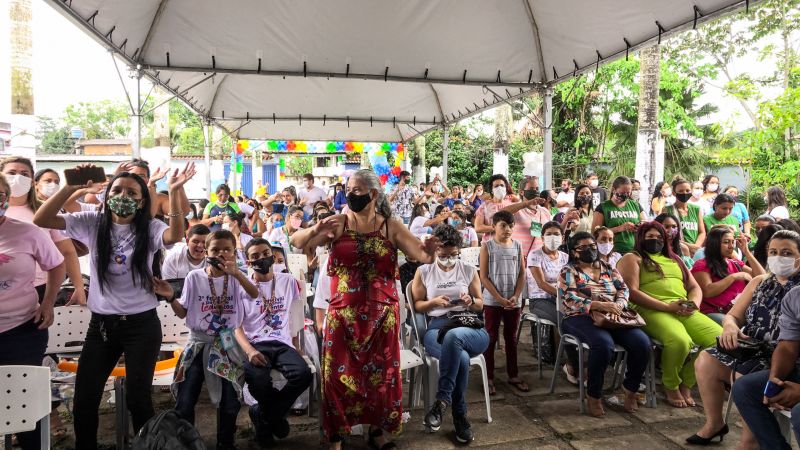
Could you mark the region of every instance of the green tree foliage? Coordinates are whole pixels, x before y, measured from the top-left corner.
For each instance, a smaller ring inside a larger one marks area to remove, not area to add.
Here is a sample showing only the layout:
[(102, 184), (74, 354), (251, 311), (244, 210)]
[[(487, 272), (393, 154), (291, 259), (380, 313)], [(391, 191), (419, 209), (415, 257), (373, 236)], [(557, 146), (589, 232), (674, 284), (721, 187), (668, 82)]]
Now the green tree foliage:
[(37, 138), (39, 141), (37, 148), (37, 152), (51, 154), (70, 154), (74, 153), (73, 145), (74, 141), (71, 137), (70, 128), (59, 124), (55, 119), (45, 116), (38, 117), (38, 125)]
[(287, 171), (289, 176), (299, 177), (306, 173), (312, 172), (313, 164), (313, 157), (309, 156), (296, 156), (292, 155), (294, 156), (287, 158)]
[(84, 139), (107, 139), (124, 138), (130, 135), (130, 127), (129, 106), (123, 103), (109, 100), (104, 100), (96, 103), (81, 102), (75, 105), (66, 106), (64, 121), (69, 127), (76, 126), (84, 130)]

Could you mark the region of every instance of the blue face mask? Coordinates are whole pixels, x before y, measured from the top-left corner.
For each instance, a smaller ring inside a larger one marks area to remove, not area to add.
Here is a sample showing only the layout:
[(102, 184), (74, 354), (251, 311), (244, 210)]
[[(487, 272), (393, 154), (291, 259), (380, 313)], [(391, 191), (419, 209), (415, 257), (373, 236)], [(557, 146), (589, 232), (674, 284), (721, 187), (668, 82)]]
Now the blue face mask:
[(461, 225), (462, 221), (457, 219), (449, 218), (448, 220), (448, 224), (454, 227), (457, 227)]
[(273, 227), (276, 228), (282, 227), (284, 224), (284, 222), (280, 220), (278, 220), (273, 222)]

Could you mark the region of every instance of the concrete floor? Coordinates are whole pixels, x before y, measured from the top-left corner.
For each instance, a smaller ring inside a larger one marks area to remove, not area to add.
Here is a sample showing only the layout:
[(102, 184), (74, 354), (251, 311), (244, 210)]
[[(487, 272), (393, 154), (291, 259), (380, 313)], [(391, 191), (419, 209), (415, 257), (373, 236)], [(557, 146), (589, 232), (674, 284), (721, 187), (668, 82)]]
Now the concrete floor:
[[(505, 354), (497, 351), (496, 380), (497, 394), (492, 399), (492, 423), (487, 423), (480, 371), (473, 367), (468, 391), (469, 415), (476, 438), (470, 446), (491, 449), (590, 449), (623, 448), (627, 450), (646, 450), (690, 448), (684, 444), (684, 439), (696, 432), (703, 423), (703, 407), (679, 409), (669, 406), (659, 391), (659, 406), (654, 409), (642, 407), (637, 414), (628, 414), (620, 408), (606, 405), (606, 417), (599, 419), (580, 414), (576, 387), (570, 385), (559, 371), (556, 394), (548, 394), (548, 384), (553, 370), (548, 367), (542, 380), (538, 379), (527, 326), (520, 347), (519, 362), (522, 376), (531, 387), (531, 392), (522, 393), (506, 383)], [(422, 424), (425, 412), (420, 408), (410, 410), (411, 417), (402, 434), (394, 440), (400, 449), (441, 449), (456, 448), (449, 412), (440, 431), (432, 434), (426, 433)], [(317, 419), (306, 416), (290, 417), (292, 431), (288, 438), (278, 442), (271, 448), (282, 449), (303, 449), (326, 448), (320, 444)], [(215, 449), (216, 417), (204, 394), (197, 408), (197, 427), (210, 449)], [(115, 449), (114, 408), (104, 401), (101, 415), (99, 436), (106, 449)], [(252, 439), (254, 434), (246, 409), (242, 408), (238, 421), (237, 445), (243, 450), (259, 448)], [(722, 444), (714, 447), (720, 449), (735, 449), (741, 430), (741, 421), (734, 406), (731, 416), (731, 431)], [(169, 409), (174, 403), (168, 393), (156, 392), (154, 398), (158, 410)], [(346, 448), (360, 449), (368, 447), (360, 436), (353, 436), (347, 442)], [(68, 436), (52, 448), (74, 449), (70, 426)], [(68, 414), (62, 410), (62, 415), (69, 421)], [(695, 393), (695, 399), (699, 401), (699, 394)]]

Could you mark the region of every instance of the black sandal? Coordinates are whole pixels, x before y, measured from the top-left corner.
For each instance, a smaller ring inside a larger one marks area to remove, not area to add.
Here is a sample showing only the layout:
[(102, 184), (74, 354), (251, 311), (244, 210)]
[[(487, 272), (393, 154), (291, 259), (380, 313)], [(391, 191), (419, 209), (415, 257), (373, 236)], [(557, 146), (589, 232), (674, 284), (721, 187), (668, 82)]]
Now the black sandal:
[(383, 436), (383, 429), (370, 427), (368, 433), (368, 437), (367, 444), (370, 449), (377, 450), (385, 450), (398, 449), (397, 445), (393, 442), (388, 442), (383, 445), (379, 447), (375, 441), (375, 438)]

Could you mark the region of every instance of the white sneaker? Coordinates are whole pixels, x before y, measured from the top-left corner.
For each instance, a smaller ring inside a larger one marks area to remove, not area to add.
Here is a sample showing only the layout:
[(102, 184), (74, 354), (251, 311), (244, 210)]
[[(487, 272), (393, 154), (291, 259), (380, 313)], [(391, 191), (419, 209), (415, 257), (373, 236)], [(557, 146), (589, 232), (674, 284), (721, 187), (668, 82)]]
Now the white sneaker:
[(562, 370), (566, 377), (569, 383), (576, 386), (578, 385), (578, 380), (575, 376), (570, 373), (567, 365), (566, 364), (562, 366)]

